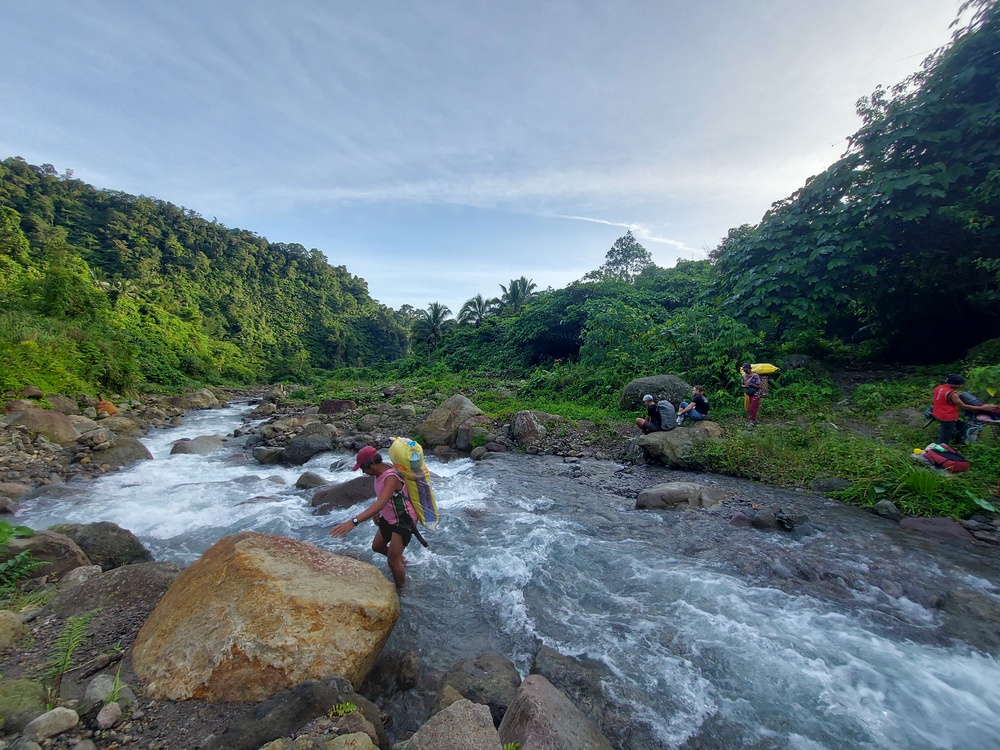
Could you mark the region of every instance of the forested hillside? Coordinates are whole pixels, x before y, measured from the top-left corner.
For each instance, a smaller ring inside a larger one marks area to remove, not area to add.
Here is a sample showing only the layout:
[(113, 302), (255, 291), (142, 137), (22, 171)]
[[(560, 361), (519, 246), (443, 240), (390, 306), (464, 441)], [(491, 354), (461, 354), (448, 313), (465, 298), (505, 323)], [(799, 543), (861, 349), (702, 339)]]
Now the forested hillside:
[(295, 244), (272, 243), (250, 232), (225, 227), (163, 201), (93, 188), (67, 174), (60, 176), (49, 166), (34, 167), (15, 157), (0, 162), (0, 359), (0, 389), (16, 389), (29, 382), (57, 391), (89, 390), (95, 387), (127, 392), (147, 383), (175, 389), (191, 382), (242, 382), (303, 376), (313, 368), (368, 365), (406, 353), (407, 335), (390, 310), (370, 299), (365, 281), (349, 273), (344, 266), (331, 267), (321, 253)]

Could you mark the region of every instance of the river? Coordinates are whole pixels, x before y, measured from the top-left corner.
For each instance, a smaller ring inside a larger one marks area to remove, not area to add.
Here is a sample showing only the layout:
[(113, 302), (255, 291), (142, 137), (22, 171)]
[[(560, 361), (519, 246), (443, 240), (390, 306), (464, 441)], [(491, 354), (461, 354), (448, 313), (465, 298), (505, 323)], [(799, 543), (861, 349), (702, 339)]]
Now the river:
[[(994, 550), (957, 550), (892, 529), (888, 522), (826, 500), (723, 478), (703, 478), (749, 500), (774, 501), (808, 512), (819, 532), (803, 539), (729, 526), (721, 514), (640, 512), (615, 487), (659, 482), (677, 473), (593, 461), (570, 465), (555, 457), (508, 455), (491, 460), (428, 461), (443, 521), (427, 537), (430, 549), (412, 544), (401, 618), (387, 648), (418, 650), (424, 670), (438, 671), (488, 650), (507, 654), (526, 675), (539, 643), (598, 664), (604, 693), (629, 708), (642, 730), (628, 747), (694, 748), (987, 748), (1000, 747), (1000, 663), (940, 634), (940, 614), (919, 601), (927, 593), (961, 585), (995, 598), (999, 579)], [(287, 468), (239, 462), (235, 447), (208, 456), (168, 455), (177, 438), (231, 433), (250, 407), (235, 405), (227, 409), (190, 413), (178, 429), (153, 431), (143, 440), (155, 458), (93, 481), (72, 483), (28, 501), (16, 520), (38, 529), (62, 522), (112, 521), (136, 533), (158, 560), (189, 564), (221, 536), (244, 530), (286, 535), (386, 566), (369, 551), (373, 528), (361, 527), (340, 541), (328, 537), (329, 527), (365, 506), (323, 517), (312, 514), (310, 492), (294, 489), (300, 473), (311, 469), (335, 484), (353, 477), (331, 453), (318, 456), (303, 467)]]

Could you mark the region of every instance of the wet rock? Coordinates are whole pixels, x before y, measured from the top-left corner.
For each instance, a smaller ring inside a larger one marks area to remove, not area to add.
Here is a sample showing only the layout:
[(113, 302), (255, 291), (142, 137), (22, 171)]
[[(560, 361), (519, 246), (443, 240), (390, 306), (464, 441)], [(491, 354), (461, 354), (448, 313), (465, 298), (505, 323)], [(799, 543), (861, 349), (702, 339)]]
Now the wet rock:
[(361, 476), (349, 480), (345, 482), (320, 489), (312, 496), (311, 505), (317, 509), (317, 513), (322, 514), (329, 513), (332, 509), (343, 508), (348, 508), (358, 503), (375, 497), (374, 478), (369, 476)]
[(104, 572), (121, 566), (153, 561), (153, 556), (134, 533), (121, 527), (114, 523), (105, 521), (86, 524), (62, 524), (50, 527), (52, 531), (63, 534), (73, 540), (84, 552), (92, 564), (100, 566)]
[(294, 486), (300, 489), (312, 489), (327, 484), (326, 480), (315, 472), (308, 471), (300, 475), (296, 481)]
[(908, 517), (902, 520), (900, 524), (904, 528), (920, 531), (945, 540), (960, 543), (972, 544), (975, 540), (971, 533), (951, 518), (930, 518)]
[(611, 744), (574, 704), (543, 676), (535, 674), (527, 677), (521, 685), (499, 728), (502, 743), (517, 742), (527, 748), (551, 748), (555, 750), (612, 750)]
[(11, 483), (0, 483), (0, 498), (15, 500), (22, 498), (31, 492), (31, 487), (25, 484)]
[(207, 455), (222, 450), (225, 446), (223, 439), (217, 435), (205, 435), (196, 437), (192, 439), (183, 439), (174, 443), (170, 451), (171, 455), (183, 454), (202, 455)]
[(130, 436), (117, 435), (110, 448), (100, 453), (100, 465), (107, 465), (113, 469), (122, 467), (143, 460), (152, 460), (152, 454), (138, 439)]
[(752, 527), (761, 530), (773, 530), (778, 528), (776, 515), (776, 511), (771, 508), (758, 510), (753, 517), (752, 522)]
[(978, 650), (995, 656), (1000, 656), (1000, 605), (991, 596), (972, 589), (954, 589), (944, 594), (941, 604), (944, 631), (950, 636), (966, 642)]
[(253, 449), (252, 454), (253, 459), (260, 463), (266, 465), (275, 464), (280, 463), (284, 448), (259, 446)]
[(753, 518), (741, 511), (737, 511), (730, 519), (730, 524), (735, 526), (746, 527), (751, 527)]
[(675, 510), (695, 508), (711, 508), (716, 506), (732, 494), (719, 489), (690, 482), (671, 482), (658, 485), (640, 491), (636, 501), (635, 509), (666, 509)]
[(286, 446), (282, 455), (282, 462), (294, 465), (301, 465), (317, 454), (332, 450), (333, 446), (332, 441), (336, 433), (331, 426), (320, 423), (309, 424), (299, 435), (293, 438)]
[(515, 696), (521, 681), (513, 662), (505, 656), (495, 653), (485, 653), (471, 660), (463, 660), (448, 670), (442, 679), (442, 685), (449, 685), (465, 697), (477, 703), (488, 705), (495, 725), (499, 725), (508, 707)]

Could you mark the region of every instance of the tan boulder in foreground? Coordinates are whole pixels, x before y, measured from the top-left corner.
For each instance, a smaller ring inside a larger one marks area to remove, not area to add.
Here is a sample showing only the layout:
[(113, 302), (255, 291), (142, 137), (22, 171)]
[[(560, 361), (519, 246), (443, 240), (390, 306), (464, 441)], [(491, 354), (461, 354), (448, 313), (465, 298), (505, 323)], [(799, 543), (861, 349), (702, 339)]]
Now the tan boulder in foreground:
[(372, 667), (400, 615), (399, 601), (392, 584), (371, 564), (327, 552), (307, 543), (280, 536), (243, 532), (219, 540), (177, 578), (139, 632), (133, 651), (133, 665), (150, 697), (173, 700), (259, 701), (281, 689), (311, 679), (340, 673), (357, 686)]

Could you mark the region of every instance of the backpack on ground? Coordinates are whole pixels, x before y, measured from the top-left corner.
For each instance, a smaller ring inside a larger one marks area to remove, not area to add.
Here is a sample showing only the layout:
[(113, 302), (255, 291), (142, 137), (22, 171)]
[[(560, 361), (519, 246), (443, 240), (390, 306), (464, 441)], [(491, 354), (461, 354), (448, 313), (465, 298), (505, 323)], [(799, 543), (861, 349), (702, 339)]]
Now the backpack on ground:
[(423, 449), (417, 442), (406, 438), (395, 437), (388, 451), (390, 462), (402, 477), (407, 493), (420, 522), (432, 530), (439, 520), (439, 516), (433, 491), (430, 484), (430, 476), (423, 459)]
[(964, 472), (970, 467), (970, 463), (965, 457), (958, 453), (948, 444), (933, 444), (924, 451), (922, 455), (931, 465), (955, 474)]
[(677, 428), (677, 417), (676, 410), (672, 403), (668, 400), (662, 400), (656, 403), (656, 407), (661, 419), (661, 431), (669, 431)]

